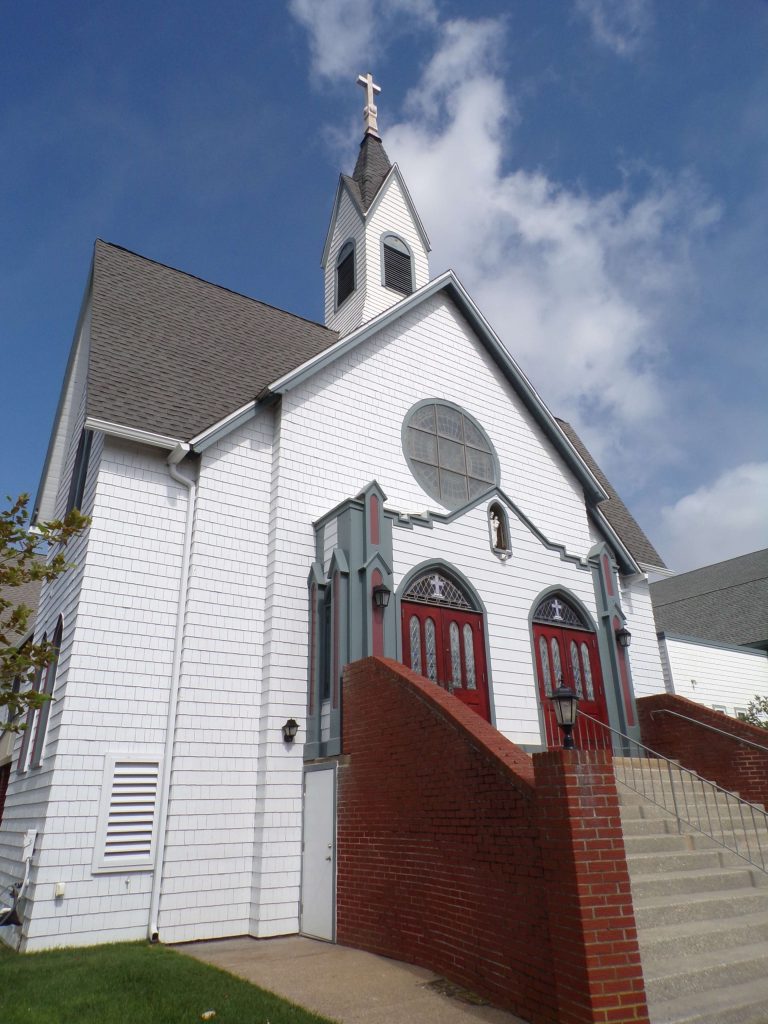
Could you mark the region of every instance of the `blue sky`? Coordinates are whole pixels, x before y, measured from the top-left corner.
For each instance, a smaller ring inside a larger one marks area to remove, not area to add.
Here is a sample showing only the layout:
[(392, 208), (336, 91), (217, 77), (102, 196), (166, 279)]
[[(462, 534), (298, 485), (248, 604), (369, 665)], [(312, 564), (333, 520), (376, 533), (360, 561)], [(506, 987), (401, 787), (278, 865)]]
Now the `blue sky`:
[(768, 5), (760, 0), (521, 0), (462, 2), (447, 0), (302, 0), (280, 2), (42, 3), (6, 7), (0, 47), (0, 328), (5, 406), (0, 482), (2, 494), (35, 491), (96, 236), (305, 316), (322, 319), (320, 255), (338, 172), (351, 169), (361, 135), (363, 94), (353, 80), (369, 68), (382, 85), (379, 122), (388, 154), (400, 164), (431, 238), (433, 274), (452, 266), (555, 413), (573, 421), (672, 568), (683, 570), (768, 545), (766, 326), (768, 322)]

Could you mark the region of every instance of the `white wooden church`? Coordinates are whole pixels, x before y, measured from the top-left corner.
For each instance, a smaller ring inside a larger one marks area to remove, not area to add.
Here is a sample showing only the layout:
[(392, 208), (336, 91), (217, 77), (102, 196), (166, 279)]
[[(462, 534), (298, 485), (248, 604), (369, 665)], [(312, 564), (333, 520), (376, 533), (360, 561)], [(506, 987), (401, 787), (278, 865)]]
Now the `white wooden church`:
[[(0, 827), (0, 889), (25, 880), (18, 925), (0, 926), (0, 937), (23, 950), (144, 938), (172, 942), (248, 934), (259, 937), (303, 932), (333, 940), (333, 778), (340, 742), (344, 665), (372, 653), (396, 658), (450, 691), (517, 744), (534, 751), (554, 741), (547, 696), (561, 681), (578, 691), (581, 709), (623, 733), (637, 734), (635, 697), (664, 689), (646, 574), (662, 561), (570, 427), (550, 412), (514, 359), (515, 324), (505, 325), (510, 354), (452, 271), (430, 277), (428, 236), (396, 164), (391, 164), (378, 134), (372, 78), (366, 77), (365, 132), (354, 172), (339, 179), (322, 258), (326, 323), (318, 324), (97, 240), (42, 478), (36, 514), (45, 521), (77, 505), (93, 519), (67, 553), (76, 568), (43, 590), (35, 629), (59, 646), (58, 660), (38, 683), (53, 697), (2, 755), (8, 785)], [(305, 779), (314, 802), (304, 808)]]

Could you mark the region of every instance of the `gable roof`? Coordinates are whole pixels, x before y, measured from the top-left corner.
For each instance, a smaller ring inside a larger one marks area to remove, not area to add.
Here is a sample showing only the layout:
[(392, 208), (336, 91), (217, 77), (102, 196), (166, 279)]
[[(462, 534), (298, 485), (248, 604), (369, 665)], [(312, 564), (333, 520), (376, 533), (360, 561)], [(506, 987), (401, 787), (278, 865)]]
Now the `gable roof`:
[(653, 583), (650, 588), (656, 624), (659, 631), (721, 643), (752, 646), (768, 649), (768, 548), (684, 573)]
[(457, 306), (550, 441), (583, 486), (588, 503), (597, 506), (628, 551), (627, 571), (637, 571), (632, 562), (664, 566), (659, 556), (570, 426), (555, 419), (453, 273), (448, 271), (345, 337), (323, 326), (148, 259), (99, 239), (95, 244), (91, 283), (90, 363), (88, 371), (87, 418), (91, 427), (168, 448), (183, 440), (199, 452), (255, 414), (261, 403), (279, 396), (439, 291)]
[(336, 342), (338, 334), (321, 325), (153, 261), (98, 239), (94, 251), (92, 286), (91, 351), (88, 379), (87, 417), (187, 440), (259, 395), (272, 380)]
[(558, 417), (557, 421), (563, 431), (608, 494), (608, 498), (599, 502), (599, 509), (627, 547), (631, 554), (641, 566), (665, 569), (665, 563), (601, 469), (572, 426)]

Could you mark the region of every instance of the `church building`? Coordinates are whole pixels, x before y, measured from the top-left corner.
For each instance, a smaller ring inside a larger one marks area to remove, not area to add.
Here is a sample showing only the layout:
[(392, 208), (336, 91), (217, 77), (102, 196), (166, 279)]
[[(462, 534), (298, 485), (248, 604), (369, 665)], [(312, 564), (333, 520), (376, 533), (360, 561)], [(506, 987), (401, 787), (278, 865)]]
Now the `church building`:
[(549, 698), (560, 684), (573, 688), (593, 743), (611, 746), (610, 731), (639, 736), (635, 697), (665, 690), (647, 577), (664, 563), (570, 426), (555, 417), (514, 359), (516, 324), (505, 324), (506, 348), (453, 271), (430, 275), (428, 236), (398, 165), (391, 163), (378, 133), (373, 79), (368, 75), (364, 134), (354, 172), (340, 175), (322, 255), (325, 322), (320, 325), (98, 239), (41, 480), (35, 515), (43, 522), (78, 506), (91, 517), (91, 527), (69, 544), (70, 571), (42, 589), (35, 633), (53, 640), (59, 655), (38, 683), (52, 698), (3, 749), (8, 784), (0, 827), (0, 890), (24, 881), (18, 924), (0, 927), (0, 938), (23, 950), (145, 938), (169, 943), (241, 935), (261, 937), (298, 933), (334, 940), (334, 786), (341, 745), (345, 666), (371, 654), (395, 659), (452, 694), (526, 752), (560, 744)]

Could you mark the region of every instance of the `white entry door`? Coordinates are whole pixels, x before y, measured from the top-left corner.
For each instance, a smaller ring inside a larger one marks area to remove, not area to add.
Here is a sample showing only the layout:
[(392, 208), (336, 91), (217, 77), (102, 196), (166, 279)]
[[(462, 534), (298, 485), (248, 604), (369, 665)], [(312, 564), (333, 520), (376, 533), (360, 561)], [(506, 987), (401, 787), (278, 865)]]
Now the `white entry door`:
[(303, 934), (330, 941), (334, 940), (335, 880), (335, 793), (336, 777), (335, 764), (324, 768), (305, 772), (303, 823), (302, 906), (301, 929)]

